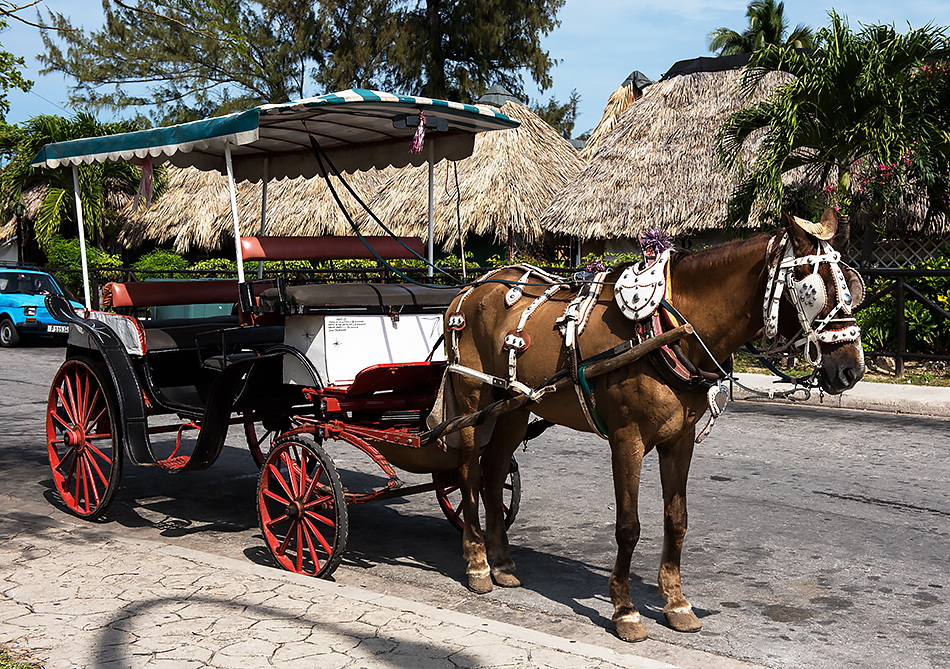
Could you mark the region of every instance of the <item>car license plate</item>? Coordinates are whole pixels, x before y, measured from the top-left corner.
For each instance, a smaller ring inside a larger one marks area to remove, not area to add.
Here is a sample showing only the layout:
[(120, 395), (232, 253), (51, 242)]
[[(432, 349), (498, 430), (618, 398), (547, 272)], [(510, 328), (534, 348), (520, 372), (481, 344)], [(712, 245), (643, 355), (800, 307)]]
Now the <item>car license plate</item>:
[(47, 330), (48, 333), (53, 333), (68, 334), (69, 330), (69, 325), (48, 325)]

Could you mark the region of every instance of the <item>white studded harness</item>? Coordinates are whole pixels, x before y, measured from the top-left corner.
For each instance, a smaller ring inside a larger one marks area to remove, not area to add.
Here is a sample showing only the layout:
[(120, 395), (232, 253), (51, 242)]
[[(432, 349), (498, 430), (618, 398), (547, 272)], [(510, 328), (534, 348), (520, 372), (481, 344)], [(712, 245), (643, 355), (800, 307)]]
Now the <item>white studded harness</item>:
[[(796, 310), (802, 331), (806, 359), (814, 368), (821, 365), (821, 343), (831, 344), (855, 341), (860, 338), (860, 332), (852, 312), (855, 305), (845, 273), (860, 282), (860, 275), (845, 265), (842, 270), (841, 256), (826, 241), (818, 240), (818, 253), (796, 258), (789, 237), (785, 234), (779, 239), (777, 252), (768, 277), (763, 307), (764, 335), (766, 339), (774, 339), (778, 333), (778, 321), (780, 302), (783, 291), (787, 286), (789, 299)], [(823, 319), (816, 320), (829, 303), (829, 298), (824, 281), (817, 272), (821, 263), (829, 263), (834, 282), (834, 305)], [(798, 280), (795, 274), (795, 268), (811, 266), (812, 270), (805, 278)], [(771, 255), (776, 238), (769, 241), (768, 254)]]

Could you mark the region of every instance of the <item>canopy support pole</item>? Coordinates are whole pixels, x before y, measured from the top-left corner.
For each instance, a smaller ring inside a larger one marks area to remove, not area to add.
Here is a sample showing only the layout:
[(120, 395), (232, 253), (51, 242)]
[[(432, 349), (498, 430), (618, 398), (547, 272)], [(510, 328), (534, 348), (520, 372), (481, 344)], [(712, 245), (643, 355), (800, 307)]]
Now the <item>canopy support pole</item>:
[(428, 187), (428, 261), (427, 274), (429, 278), (433, 277), (434, 250), (434, 144), (431, 138), (429, 142), (428, 175), (429, 180)]
[(228, 181), (233, 228), (234, 239), (236, 250), (236, 255), (238, 278), (239, 284), (243, 284), (245, 280), (243, 264), (243, 256), (241, 244), (241, 239), (236, 202), (236, 194), (231, 153), (230, 146), (230, 142), (225, 142), (225, 159)]
[(85, 303), (86, 310), (91, 310), (91, 302), (89, 276), (85, 240), (83, 215), (78, 174), (78, 166), (73, 163), (72, 170), (75, 202), (79, 232), (80, 250), (83, 275), (83, 280)]
[[(265, 235), (266, 231), (267, 193), (269, 177), (269, 157), (264, 158), (262, 186), (262, 199), (261, 222), (260, 232), (261, 236)], [(258, 261), (257, 278), (262, 280), (263, 274), (263, 260)]]

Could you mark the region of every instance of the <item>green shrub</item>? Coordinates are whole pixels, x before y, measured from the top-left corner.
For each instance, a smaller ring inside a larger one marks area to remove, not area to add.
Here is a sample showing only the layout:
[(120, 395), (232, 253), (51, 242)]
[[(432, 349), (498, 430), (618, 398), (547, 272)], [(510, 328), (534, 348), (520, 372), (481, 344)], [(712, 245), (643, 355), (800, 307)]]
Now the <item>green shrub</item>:
[(159, 278), (174, 278), (178, 279), (185, 278), (185, 275), (176, 270), (188, 270), (188, 264), (186, 260), (174, 251), (158, 248), (140, 257), (132, 266), (135, 271), (143, 273), (138, 280), (145, 280)]
[[(78, 238), (66, 239), (56, 236), (50, 242), (46, 250), (47, 262), (50, 267), (80, 270), (76, 272), (53, 272), (60, 283), (77, 297), (82, 295), (82, 268), (80, 243)], [(99, 284), (103, 285), (110, 281), (121, 281), (123, 277), (120, 271), (111, 272), (91, 268), (122, 268), (121, 258), (107, 253), (87, 244), (86, 248), (87, 260), (90, 270), (95, 272)]]
[[(909, 293), (905, 291), (906, 352), (913, 353), (942, 355), (950, 352), (950, 321), (935, 313)], [(871, 351), (897, 351), (896, 322), (896, 298), (893, 291), (857, 313), (856, 319), (862, 330), (862, 341), (865, 348)], [(906, 283), (946, 310), (950, 311), (950, 277), (906, 277)], [(912, 265), (909, 269), (934, 270), (950, 269), (950, 249), (944, 248), (939, 256)], [(894, 278), (880, 276), (867, 284), (867, 293), (869, 297), (893, 285)]]
[[(223, 258), (213, 258), (196, 262), (189, 269), (201, 272), (200, 274), (192, 274), (192, 278), (226, 278), (232, 275), (222, 274), (220, 272), (236, 272), (237, 266), (234, 260)], [(245, 271), (247, 272), (249, 267), (254, 266), (253, 272), (256, 272), (256, 263), (245, 263)]]

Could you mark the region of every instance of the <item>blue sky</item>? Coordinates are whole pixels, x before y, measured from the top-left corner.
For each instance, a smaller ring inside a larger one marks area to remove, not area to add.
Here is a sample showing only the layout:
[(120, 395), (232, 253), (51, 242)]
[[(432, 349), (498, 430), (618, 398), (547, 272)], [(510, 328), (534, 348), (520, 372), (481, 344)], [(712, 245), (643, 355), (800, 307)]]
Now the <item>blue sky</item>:
[[(608, 96), (635, 69), (657, 80), (675, 61), (708, 55), (707, 36), (710, 31), (723, 26), (741, 31), (747, 23), (745, 13), (748, 1), (738, 0), (567, 0), (559, 15), (562, 25), (544, 39), (544, 45), (559, 63), (553, 71), (554, 87), (542, 94), (531, 81), (526, 82), (526, 91), (534, 100), (545, 100), (552, 94), (564, 102), (575, 88), (582, 98), (575, 134), (591, 129), (598, 122)], [(900, 31), (906, 31), (908, 22), (915, 29), (930, 23), (950, 27), (950, 3), (942, 0), (905, 0), (901, 2), (876, 0), (848, 0), (832, 4), (819, 0), (785, 0), (785, 14), (791, 28), (802, 22), (814, 28), (828, 25), (828, 12), (833, 8), (847, 18), (853, 29), (861, 24), (894, 24)], [(0, 41), (6, 50), (27, 57), (28, 77), (37, 82), (32, 93), (10, 92), (11, 110), (6, 119), (12, 123), (21, 122), (34, 115), (73, 113), (66, 105), (68, 82), (60, 75), (39, 76), (35, 57), (43, 48), (37, 29), (12, 21), (10, 28), (0, 36)], [(72, 16), (74, 22), (88, 29), (100, 27), (102, 20), (101, 3), (97, 0), (44, 0), (40, 5)]]

